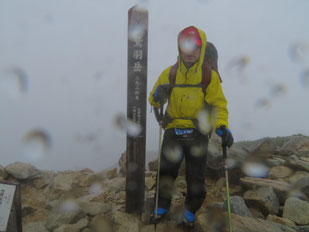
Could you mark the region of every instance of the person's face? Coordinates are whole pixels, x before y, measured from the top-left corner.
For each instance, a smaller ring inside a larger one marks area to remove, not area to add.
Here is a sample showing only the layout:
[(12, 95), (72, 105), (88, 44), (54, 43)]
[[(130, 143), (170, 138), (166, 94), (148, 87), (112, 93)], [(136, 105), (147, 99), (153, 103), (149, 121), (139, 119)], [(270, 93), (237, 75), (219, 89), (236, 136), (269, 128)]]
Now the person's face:
[(190, 51), (186, 51), (180, 50), (180, 54), (182, 59), (186, 65), (191, 65), (193, 64), (199, 59), (200, 55), (201, 48), (197, 47), (194, 50)]

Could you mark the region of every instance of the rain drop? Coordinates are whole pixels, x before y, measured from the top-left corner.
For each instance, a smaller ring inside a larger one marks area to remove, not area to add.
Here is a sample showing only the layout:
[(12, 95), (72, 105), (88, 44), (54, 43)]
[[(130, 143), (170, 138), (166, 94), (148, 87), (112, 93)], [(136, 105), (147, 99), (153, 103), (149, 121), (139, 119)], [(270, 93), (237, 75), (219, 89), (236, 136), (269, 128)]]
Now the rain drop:
[(180, 50), (184, 52), (185, 53), (192, 53), (196, 48), (196, 44), (194, 39), (192, 38), (188, 38), (181, 42), (180, 46)]
[(146, 31), (146, 29), (144, 25), (142, 24), (135, 24), (131, 26), (130, 25), (128, 32), (128, 37), (130, 41), (135, 42), (136, 42), (142, 39)]
[(0, 92), (9, 97), (14, 98), (18, 98), (22, 96), (27, 93), (28, 87), (28, 78), (26, 74), (22, 69), (18, 68), (12, 68), (3, 73), (1, 78), (0, 79)]
[(264, 162), (257, 160), (251, 160), (249, 159), (243, 164), (242, 169), (245, 174), (250, 177), (254, 177), (263, 178), (267, 176), (269, 172), (269, 168)]
[(180, 162), (182, 158), (182, 148), (180, 146), (176, 145), (172, 145), (165, 147), (163, 152), (164, 152), (166, 158), (170, 161), (176, 163)]
[(296, 42), (291, 45), (288, 51), (289, 51), (289, 55), (292, 61), (298, 62), (302, 62), (305, 58), (305, 57), (309, 50), (309, 46), (306, 43), (302, 42)]
[(309, 68), (307, 69), (301, 73), (300, 78), (301, 84), (305, 89), (309, 89)]
[(22, 154), (30, 161), (35, 162), (43, 158), (46, 153), (50, 150), (51, 146), (51, 137), (47, 131), (39, 129), (35, 130), (33, 130), (27, 133), (23, 138), (23, 147)]
[(60, 206), (60, 210), (63, 212), (66, 212), (67, 213), (76, 211), (78, 209), (78, 205), (76, 201), (73, 199), (67, 199), (63, 201), (62, 201)]
[(127, 132), (129, 136), (133, 137), (137, 137), (142, 131), (142, 129), (141, 125), (137, 124), (138, 123), (131, 121), (133, 120), (128, 119), (124, 116), (122, 115), (118, 115), (117, 117), (116, 115), (115, 123), (117, 127)]
[(93, 183), (89, 188), (89, 192), (93, 195), (97, 196), (101, 194), (103, 192), (103, 188), (101, 183), (97, 182)]
[(271, 106), (271, 101), (269, 99), (265, 98), (259, 98), (261, 99), (257, 100), (256, 105), (258, 108), (270, 108)]
[(273, 86), (271, 90), (272, 97), (273, 96), (281, 96), (287, 93), (288, 89), (286, 85), (282, 84), (278, 84), (278, 85)]

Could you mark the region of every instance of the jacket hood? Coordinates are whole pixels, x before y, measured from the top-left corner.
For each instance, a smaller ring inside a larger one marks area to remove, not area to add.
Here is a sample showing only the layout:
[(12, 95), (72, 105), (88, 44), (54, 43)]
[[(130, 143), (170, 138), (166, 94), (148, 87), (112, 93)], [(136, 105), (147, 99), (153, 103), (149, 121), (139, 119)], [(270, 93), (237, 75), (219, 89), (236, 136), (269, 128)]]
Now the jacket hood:
[(178, 61), (180, 65), (180, 67), (184, 66), (184, 64), (181, 58), (180, 53), (179, 41), (179, 37), (182, 31), (186, 30), (186, 29), (191, 27), (196, 28), (202, 41), (201, 52), (200, 51), (200, 56), (196, 63), (192, 66), (196, 68), (196, 69), (201, 67), (203, 63), (205, 54), (205, 49), (207, 44), (207, 40), (206, 33), (202, 30), (194, 26), (190, 26), (186, 28), (185, 28), (179, 33), (177, 38), (178, 50), (179, 55), (178, 56)]

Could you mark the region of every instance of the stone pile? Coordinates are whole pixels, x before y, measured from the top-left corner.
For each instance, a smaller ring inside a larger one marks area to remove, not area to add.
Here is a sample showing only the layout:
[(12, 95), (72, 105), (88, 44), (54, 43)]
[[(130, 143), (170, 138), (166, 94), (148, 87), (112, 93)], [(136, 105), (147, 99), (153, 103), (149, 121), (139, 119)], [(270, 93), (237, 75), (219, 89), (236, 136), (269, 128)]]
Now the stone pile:
[[(146, 175), (146, 205), (145, 212), (141, 217), (125, 213), (125, 154), (119, 159), (119, 171), (115, 168), (96, 173), (88, 169), (77, 171), (66, 171), (60, 172), (39, 170), (30, 164), (17, 162), (4, 167), (0, 166), (0, 180), (21, 183), (22, 212), (23, 232), (109, 232), (116, 231), (143, 232), (154, 231), (154, 225), (148, 225), (148, 219), (152, 201), (155, 191), (156, 161), (150, 162)], [(229, 170), (233, 232), (277, 232), (281, 231), (294, 232), (305, 232), (309, 230), (309, 137), (298, 135), (288, 137), (266, 138), (255, 141), (239, 142), (234, 144), (228, 151), (228, 158), (227, 163)], [(203, 205), (196, 215), (195, 231), (228, 231), (226, 191), (220, 140), (213, 136), (209, 145), (209, 153), (207, 161), (206, 180), (207, 197)], [(183, 164), (174, 185), (174, 193), (172, 201), (172, 206), (165, 220), (157, 225), (157, 231), (183, 231), (175, 227), (183, 209), (183, 203), (186, 191), (185, 173)]]

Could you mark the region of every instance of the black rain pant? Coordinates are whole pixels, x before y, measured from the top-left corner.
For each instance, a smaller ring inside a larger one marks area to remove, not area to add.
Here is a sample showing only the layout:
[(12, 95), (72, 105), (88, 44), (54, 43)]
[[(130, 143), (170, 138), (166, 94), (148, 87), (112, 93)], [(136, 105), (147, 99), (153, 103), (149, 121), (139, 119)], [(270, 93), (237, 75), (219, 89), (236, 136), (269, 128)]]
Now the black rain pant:
[(205, 179), (205, 174), (208, 140), (208, 136), (202, 134), (195, 129), (194, 129), (192, 134), (178, 135), (177, 136), (174, 129), (169, 129), (165, 131), (162, 145), (160, 169), (160, 175), (159, 200), (158, 207), (161, 208), (169, 209), (173, 192), (173, 184), (178, 174), (178, 170), (184, 157), (185, 159), (187, 191), (185, 202), (185, 208), (193, 213), (195, 213), (201, 206), (206, 196)]

